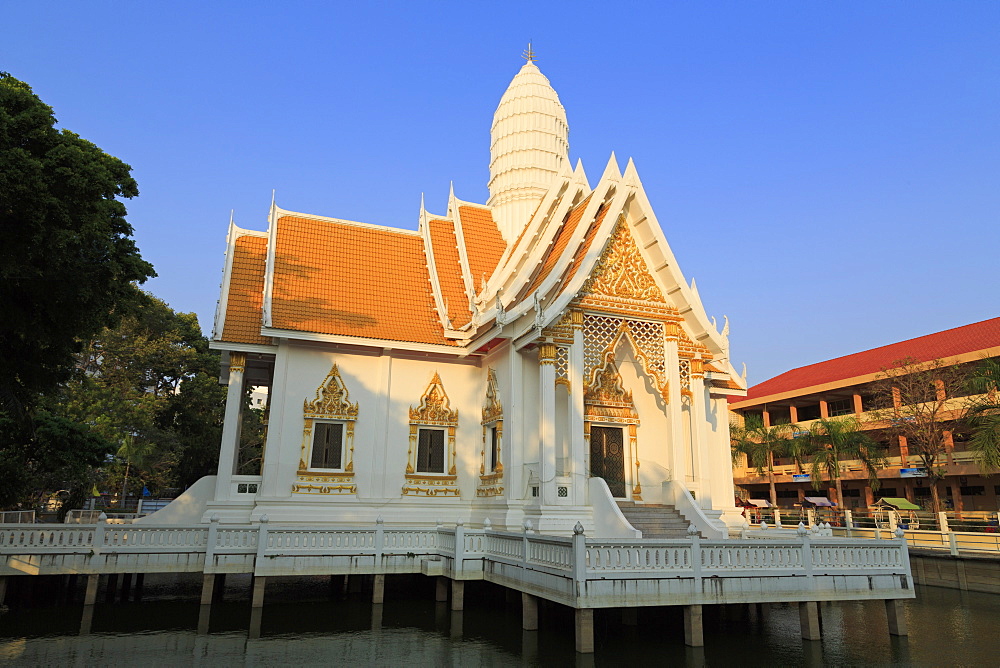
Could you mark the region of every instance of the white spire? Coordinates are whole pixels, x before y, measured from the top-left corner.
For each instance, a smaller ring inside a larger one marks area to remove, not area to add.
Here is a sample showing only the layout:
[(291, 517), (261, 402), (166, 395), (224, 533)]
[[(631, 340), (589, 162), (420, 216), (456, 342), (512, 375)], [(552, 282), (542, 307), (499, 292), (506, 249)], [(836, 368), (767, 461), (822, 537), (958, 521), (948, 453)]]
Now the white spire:
[(494, 219), (508, 244), (514, 241), (546, 193), (553, 179), (568, 160), (568, 127), (565, 110), (550, 83), (533, 62), (533, 54), (529, 50), (525, 64), (513, 79), (502, 97), (495, 113), (491, 132), (490, 197), (487, 203), (492, 209)]

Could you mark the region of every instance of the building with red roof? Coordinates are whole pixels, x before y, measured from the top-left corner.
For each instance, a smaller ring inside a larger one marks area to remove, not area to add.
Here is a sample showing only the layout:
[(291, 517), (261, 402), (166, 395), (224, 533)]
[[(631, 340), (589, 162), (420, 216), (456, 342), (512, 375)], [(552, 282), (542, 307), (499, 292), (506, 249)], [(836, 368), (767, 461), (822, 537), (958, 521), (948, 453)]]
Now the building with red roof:
[[(871, 490), (859, 465), (847, 463), (843, 481), (844, 500), (835, 500), (835, 490), (829, 489), (830, 498), (846, 508), (868, 507), (879, 497), (904, 497), (913, 502), (928, 508), (930, 492), (919, 466), (919, 460), (907, 445), (905, 436), (891, 435), (873, 412), (874, 384), (885, 376), (885, 371), (906, 359), (925, 363), (940, 360), (944, 366), (973, 365), (987, 358), (1000, 356), (1000, 318), (994, 318), (793, 369), (748, 388), (746, 397), (731, 397), (730, 409), (742, 418), (754, 416), (768, 426), (789, 422), (804, 431), (817, 419), (849, 415), (855, 415), (873, 436), (887, 447), (890, 465), (878, 473), (882, 485), (876, 493)], [(966, 446), (966, 436), (959, 423), (953, 422), (945, 433), (946, 460), (940, 463), (948, 471), (944, 484), (946, 505), (955, 510), (996, 510), (1000, 501), (1000, 479), (984, 477)], [(807, 472), (801, 472), (788, 460), (776, 459), (775, 468), (779, 507), (801, 504), (803, 497), (817, 495)], [(750, 468), (741, 466), (734, 471), (736, 484), (750, 497), (765, 499), (768, 493), (768, 481)], [(959, 412), (956, 408), (947, 415), (957, 419)]]

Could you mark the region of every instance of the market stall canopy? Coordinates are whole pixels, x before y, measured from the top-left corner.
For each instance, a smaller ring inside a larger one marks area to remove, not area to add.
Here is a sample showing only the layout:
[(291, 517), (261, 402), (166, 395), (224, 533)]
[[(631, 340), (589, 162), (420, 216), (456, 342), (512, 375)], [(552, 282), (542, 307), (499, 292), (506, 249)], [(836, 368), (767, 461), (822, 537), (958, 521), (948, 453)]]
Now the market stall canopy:
[(815, 506), (820, 507), (834, 507), (838, 504), (830, 501), (827, 497), (804, 497), (805, 501)]
[(904, 498), (888, 497), (883, 497), (874, 505), (887, 505), (899, 510), (920, 510), (920, 507), (916, 505)]
[(763, 508), (773, 507), (769, 501), (765, 500), (757, 499), (748, 499), (746, 502), (756, 507)]

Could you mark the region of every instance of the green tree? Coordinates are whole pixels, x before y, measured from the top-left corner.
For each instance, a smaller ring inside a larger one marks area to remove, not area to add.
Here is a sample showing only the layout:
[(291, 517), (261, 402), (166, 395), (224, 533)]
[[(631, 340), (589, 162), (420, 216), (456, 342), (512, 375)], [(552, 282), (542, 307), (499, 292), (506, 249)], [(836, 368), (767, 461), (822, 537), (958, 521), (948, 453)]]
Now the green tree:
[(975, 454), (980, 470), (987, 475), (1000, 470), (1000, 358), (988, 358), (975, 367), (968, 381), (968, 390), (972, 396), (966, 418), (972, 433), (968, 446)]
[(106, 440), (117, 444), (117, 459), (104, 467), (104, 487), (111, 492), (139, 493), (145, 485), (157, 493), (164, 488), (187, 484), (215, 470), (226, 391), (217, 382), (219, 355), (209, 349), (194, 314), (176, 313), (153, 295), (140, 294), (115, 328), (106, 328), (85, 342), (73, 377), (51, 399), (54, 408), (70, 419), (89, 425)]
[(119, 305), (134, 293), (133, 284), (155, 275), (151, 265), (143, 260), (131, 236), (132, 228), (126, 220), (126, 208), (118, 198), (132, 198), (139, 192), (128, 165), (66, 129), (57, 130), (52, 109), (38, 98), (28, 85), (6, 73), (0, 73), (0, 225), (3, 241), (0, 245), (0, 374), (0, 408), (16, 419), (28, 419), (36, 398), (70, 376), (81, 341), (115, 322), (120, 315)]
[(820, 489), (823, 473), (828, 480), (835, 484), (838, 504), (843, 505), (842, 477), (845, 461), (852, 460), (860, 462), (868, 475), (869, 485), (876, 491), (880, 485), (877, 475), (878, 469), (885, 467), (887, 462), (882, 446), (863, 432), (860, 422), (853, 416), (820, 419), (811, 424), (807, 437), (813, 450), (811, 478), (814, 489)]
[(742, 425), (737, 424), (731, 425), (731, 446), (734, 462), (742, 456), (746, 457), (748, 465), (753, 468), (759, 476), (767, 475), (771, 504), (777, 506), (777, 499), (774, 470), (774, 459), (788, 452), (792, 437), (794, 426), (786, 423), (768, 427), (764, 426), (762, 419), (756, 416), (748, 416)]
[(957, 423), (964, 418), (966, 406), (962, 399), (968, 386), (969, 371), (965, 366), (948, 364), (939, 358), (925, 362), (912, 358), (905, 358), (882, 370), (872, 387), (878, 408), (873, 413), (875, 418), (885, 423), (888, 433), (905, 438), (909, 453), (919, 458), (921, 467), (927, 471), (934, 513), (941, 511), (939, 484), (948, 475), (946, 466), (949, 438)]

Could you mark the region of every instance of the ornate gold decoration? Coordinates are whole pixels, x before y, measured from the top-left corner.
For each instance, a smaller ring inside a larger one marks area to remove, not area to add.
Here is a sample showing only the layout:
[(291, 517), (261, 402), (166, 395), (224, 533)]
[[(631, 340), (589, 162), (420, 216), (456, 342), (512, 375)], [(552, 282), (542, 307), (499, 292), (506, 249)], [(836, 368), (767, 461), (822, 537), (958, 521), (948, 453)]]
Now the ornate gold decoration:
[(640, 421), (633, 402), (631, 393), (624, 388), (620, 374), (614, 362), (614, 354), (610, 351), (606, 356), (604, 366), (594, 371), (584, 394), (584, 435), (586, 451), (590, 452), (591, 424), (620, 424), (628, 426), (630, 453), (629, 461), (633, 482), (632, 499), (641, 501), (641, 488), (638, 471), (640, 466), (637, 447), (637, 427)]
[(430, 383), (422, 396), (420, 405), (416, 408), (410, 407), (409, 414), (411, 423), (417, 423), (427, 425), (450, 426), (457, 426), (458, 420), (458, 410), (450, 409), (450, 400), (443, 387), (439, 374), (435, 373)]
[(477, 489), (477, 497), (491, 497), (502, 496), (504, 492), (504, 486), (490, 486), (488, 487), (481, 487)]
[(356, 420), (358, 415), (358, 404), (349, 402), (349, 393), (339, 373), (338, 365), (334, 363), (330, 371), (316, 392), (316, 397), (313, 401), (305, 400), (303, 406), (304, 416), (308, 418), (314, 418), (340, 420)]
[[(354, 449), (353, 445), (355, 425), (359, 411), (357, 403), (350, 402), (348, 390), (340, 375), (338, 365), (334, 363), (327, 375), (317, 389), (314, 400), (304, 399), (303, 406), (304, 423), (299, 465), (297, 473), (297, 483), (292, 486), (293, 493), (356, 493), (356, 487), (354, 483), (353, 459)], [(313, 426), (316, 420), (341, 421), (345, 422), (345, 430), (342, 456), (343, 472), (321, 472), (309, 471), (310, 454), (313, 443)], [(302, 485), (303, 482), (336, 482), (340, 485), (326, 485), (319, 489), (313, 489), (315, 485)]]
[(229, 369), (230, 373), (244, 373), (246, 361), (246, 354), (242, 352), (230, 352), (229, 359)]
[(482, 410), (482, 424), (486, 424), (503, 418), (503, 414), (502, 405), (499, 398), (498, 384), (495, 369), (488, 367), (487, 379), (486, 398)]
[(624, 215), (619, 216), (611, 236), (602, 254), (580, 292), (639, 301), (666, 303), (664, 296), (651, 275), (646, 264), (632, 236)]
[(548, 342), (544, 342), (539, 345), (538, 359), (540, 365), (554, 364), (556, 355), (556, 347), (554, 343)]
[[(503, 486), (497, 486), (498, 482), (502, 481), (504, 468), (500, 458), (502, 450), (503, 410), (499, 397), (498, 384), (495, 369), (488, 367), (486, 396), (482, 410), (482, 443), (479, 487), (477, 491), (477, 496), (493, 496), (502, 494)], [(488, 445), (489, 432), (491, 427), (496, 429), (497, 447), (497, 462), (493, 471), (486, 471), (486, 457), (485, 452)], [(499, 493), (482, 493), (488, 485), (494, 490), (499, 489)]]
[[(449, 496), (461, 496), (457, 484), (456, 453), (456, 430), (458, 423), (458, 410), (450, 408), (450, 400), (444, 388), (439, 374), (435, 372), (434, 376), (425, 391), (417, 408), (411, 406), (409, 410), (410, 423), (408, 459), (404, 475), (408, 482), (402, 489), (402, 495)], [(447, 475), (416, 473), (417, 442), (420, 426), (445, 427), (447, 431), (446, 458)], [(423, 488), (419, 485), (426, 485), (430, 487)]]
[(353, 484), (321, 485), (304, 484), (292, 484), (292, 493), (305, 494), (356, 494), (357, 490), (357, 486)]
[(608, 352), (604, 367), (595, 369), (584, 390), (584, 401), (585, 421), (606, 422), (621, 424), (638, 424), (639, 418), (635, 410), (631, 392), (625, 390), (612, 353)]
[(583, 327), (584, 321), (584, 315), (582, 310), (573, 310), (569, 312), (571, 317), (571, 324), (574, 329), (579, 329)]
[(542, 337), (553, 342), (558, 343), (567, 344), (572, 343), (573, 339), (572, 311), (568, 310), (563, 313), (558, 321), (547, 327), (542, 330)]
[(691, 372), (692, 378), (703, 378), (705, 374), (704, 366), (704, 362), (701, 358), (691, 359)]

